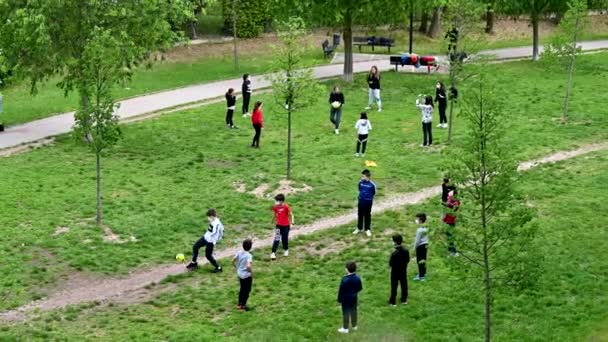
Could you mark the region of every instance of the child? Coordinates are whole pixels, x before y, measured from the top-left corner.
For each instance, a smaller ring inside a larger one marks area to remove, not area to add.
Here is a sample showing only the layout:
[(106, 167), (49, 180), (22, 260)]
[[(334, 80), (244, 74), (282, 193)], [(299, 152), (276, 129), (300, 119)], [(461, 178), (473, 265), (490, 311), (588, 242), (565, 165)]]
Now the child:
[(288, 240), (290, 228), (290, 224), (294, 224), (294, 215), (290, 208), (285, 202), (285, 197), (282, 193), (275, 196), (275, 204), (272, 210), (274, 213), (272, 223), (276, 223), (275, 230), (275, 238), (273, 243), (271, 257), (270, 255), (271, 260), (276, 260), (276, 251), (281, 240), (285, 258), (289, 255), (288, 246)]
[(420, 98), (423, 95), (419, 95), (416, 101), (416, 107), (420, 110), (422, 117), (423, 142), (422, 147), (432, 146), (432, 122), (433, 102), (432, 97), (428, 96), (424, 96), (424, 104), (420, 104)]
[[(334, 86), (334, 87), (329, 97), (330, 109), (330, 121), (334, 124), (335, 130), (335, 134), (339, 134), (339, 128), (341, 120), (342, 112), (342, 107), (344, 104), (344, 95), (340, 90), (338, 86)], [(336, 108), (333, 107), (334, 102), (339, 102), (340, 106)]]
[(413, 280), (416, 281), (425, 281), (426, 271), (426, 266), (428, 243), (428, 228), (424, 227), (426, 222), (427, 218), (425, 213), (417, 213), (416, 216), (416, 222), (419, 226), (416, 231), (414, 247), (416, 254), (416, 259), (418, 267), (418, 273)]
[(437, 127), (440, 128), (447, 128), (447, 119), (446, 115), (447, 101), (447, 97), (445, 85), (439, 80), (436, 85), (436, 92), (435, 101), (438, 105), (439, 112), (440, 118), (440, 122)]
[(401, 235), (397, 234), (392, 237), (395, 246), (395, 250), (391, 255), (389, 262), (389, 266), (391, 267), (391, 293), (389, 301), (389, 305), (396, 306), (396, 298), (399, 282), (401, 285), (401, 304), (406, 305), (407, 303), (408, 292), (407, 275), (407, 264), (409, 263), (410, 259), (409, 251), (402, 246), (403, 239)]
[(453, 235), (456, 221), (456, 213), (459, 209), (460, 205), (460, 201), (455, 198), (456, 193), (456, 189), (452, 189), (448, 194), (447, 201), (445, 205), (447, 212), (442, 221), (447, 225), (446, 229), (446, 233), (448, 242), (448, 252), (451, 257), (458, 256), (459, 254), (456, 249), (453, 239)]
[(230, 87), (225, 95), (227, 103), (226, 122), (227, 127), (232, 129), (236, 128), (236, 127), (233, 122), (233, 116), (235, 108), (236, 102), (236, 97), (234, 94), (234, 89)]
[(243, 100), (242, 109), (243, 117), (245, 117), (249, 115), (249, 105), (252, 91), (250, 78), (249, 74), (244, 74), (243, 76), (242, 91)]
[(218, 273), (223, 271), (213, 256), (214, 247), (222, 238), (224, 228), (216, 213), (215, 209), (212, 208), (207, 211), (207, 216), (209, 223), (208, 229), (204, 234), (193, 246), (193, 251), (192, 260), (186, 267), (191, 270), (198, 268), (197, 259), (200, 247), (205, 247), (205, 255), (210, 264), (214, 266), (213, 273)]
[(362, 177), (358, 184), (359, 191), (358, 202), (358, 228), (352, 234), (360, 234), (363, 230), (364, 222), (365, 224), (365, 229), (367, 237), (371, 236), (371, 212), (373, 204), (373, 199), (376, 193), (376, 187), (375, 183), (371, 181), (371, 174), (369, 170), (366, 169), (362, 171)]
[(355, 129), (357, 130), (358, 138), (356, 146), (356, 150), (355, 157), (365, 156), (365, 154), (368, 138), (369, 132), (372, 128), (371, 122), (368, 119), (366, 111), (360, 114), (360, 118), (355, 125)]
[(376, 103), (378, 108), (378, 112), (382, 111), (381, 101), (380, 94), (380, 75), (377, 66), (372, 66), (368, 75), (367, 80), (369, 88), (368, 101), (368, 106), (364, 109), (370, 110), (374, 102)]
[(259, 142), (263, 126), (262, 101), (257, 101), (254, 106), (253, 114), (251, 118), (253, 129), (254, 127), (255, 133), (251, 147), (259, 148)]
[(346, 269), (347, 275), (342, 278), (339, 289), (337, 301), (342, 304), (343, 326), (337, 331), (340, 333), (349, 333), (349, 320), (353, 330), (357, 330), (357, 311), (358, 293), (363, 289), (361, 279), (356, 273), (356, 263), (351, 261), (346, 263)]
[(238, 252), (233, 259), (233, 264), (236, 268), (240, 284), (240, 288), (237, 309), (244, 311), (248, 311), (249, 309), (246, 304), (252, 289), (252, 256), (249, 251), (252, 249), (252, 240), (247, 239), (242, 242), (243, 250)]

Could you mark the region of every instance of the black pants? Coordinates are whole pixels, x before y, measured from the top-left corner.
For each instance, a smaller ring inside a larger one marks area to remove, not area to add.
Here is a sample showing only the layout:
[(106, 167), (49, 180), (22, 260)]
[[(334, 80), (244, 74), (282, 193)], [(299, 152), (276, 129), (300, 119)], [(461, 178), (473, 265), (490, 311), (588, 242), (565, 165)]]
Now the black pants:
[(212, 265), (216, 268), (220, 267), (219, 266), (216, 260), (214, 259), (213, 254), (214, 244), (207, 242), (203, 235), (193, 246), (193, 252), (192, 261), (195, 262), (197, 261), (199, 250), (201, 247), (205, 247), (205, 256), (208, 261)]
[(457, 252), (457, 249), (456, 249), (453, 237), (453, 231), (455, 227), (455, 224), (447, 224), (448, 226), (446, 230), (447, 239), (448, 243), (448, 252), (455, 253)]
[(253, 124), (253, 127), (255, 131), (255, 133), (251, 147), (259, 147), (259, 143), (261, 134), (261, 128), (262, 128), (260, 124)]
[(348, 329), (349, 329), (349, 322), (352, 327), (356, 327), (357, 325), (358, 314), (357, 309), (357, 303), (349, 305), (342, 304), (343, 324), (343, 328)]
[(401, 303), (407, 302), (408, 293), (407, 272), (391, 272), (391, 293), (389, 301), (389, 304), (396, 304), (396, 299), (399, 282), (401, 285)]
[(249, 106), (251, 95), (250, 93), (246, 92), (245, 92), (241, 95), (243, 96), (242, 113), (244, 114), (249, 112)]
[(233, 120), (234, 109), (227, 109), (226, 116), (226, 124), (231, 127), (235, 126), (234, 125)]
[(432, 122), (424, 123), (423, 121), (422, 125), (423, 135), (423, 145), (426, 146), (428, 145), (432, 145)]
[(442, 124), (447, 123), (446, 111), (447, 105), (448, 104), (439, 104), (438, 108), (440, 117), (440, 123)]
[(361, 230), (365, 227), (365, 230), (370, 230), (371, 228), (371, 213), (373, 202), (365, 202), (359, 201), (358, 206), (358, 229)]
[[(368, 134), (359, 134), (356, 146), (356, 153), (359, 153), (360, 151), (364, 154), (366, 150), (367, 142), (368, 138)], [(362, 150), (361, 148), (362, 146)]]
[(241, 279), (239, 277), (240, 284), (240, 288), (239, 295), (238, 304), (242, 306), (246, 306), (250, 293), (252, 289), (252, 277), (247, 277), (249, 278)]
[(276, 253), (277, 250), (279, 245), (279, 240), (282, 244), (283, 250), (288, 250), (288, 239), (290, 228), (290, 226), (284, 226), (276, 225), (275, 233), (275, 237), (272, 248), (272, 253)]
[(421, 277), (425, 277), (426, 273), (426, 267), (427, 251), (428, 245), (424, 244), (417, 247), (416, 248), (416, 259), (418, 267), (418, 276)]

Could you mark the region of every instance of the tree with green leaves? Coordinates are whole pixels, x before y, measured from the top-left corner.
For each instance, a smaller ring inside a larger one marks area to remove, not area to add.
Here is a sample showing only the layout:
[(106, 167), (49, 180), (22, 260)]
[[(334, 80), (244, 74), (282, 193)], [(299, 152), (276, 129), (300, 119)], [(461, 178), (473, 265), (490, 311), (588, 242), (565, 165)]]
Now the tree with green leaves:
[(499, 95), (495, 91), (492, 83), (482, 70), (471, 83), (470, 90), (463, 98), (463, 106), (461, 113), (467, 124), (467, 135), (448, 152), (451, 162), (446, 169), (461, 191), (459, 199), (462, 203), (457, 213), (458, 221), (453, 233), (453, 242), (460, 256), (453, 258), (456, 268), (460, 268), (467, 279), (481, 284), (484, 304), (484, 333), (485, 341), (491, 341), (492, 313), (492, 306), (495, 294), (498, 289), (510, 286), (518, 286), (522, 288), (533, 274), (525, 271), (533, 266), (535, 227), (530, 223), (534, 214), (525, 204), (516, 187), (518, 175), (516, 163), (509, 154), (510, 150), (503, 139), (505, 131), (503, 122), (508, 122)]
[(546, 45), (543, 55), (544, 62), (551, 64), (555, 64), (566, 67), (568, 71), (562, 116), (564, 123), (568, 118), (569, 103), (577, 55), (581, 54), (581, 48), (577, 45), (577, 41), (583, 32), (588, 11), (586, 0), (570, 0), (568, 3), (568, 10), (560, 22), (558, 29), (554, 34), (549, 44)]
[(76, 127), (75, 134), (89, 143), (96, 155), (97, 161), (97, 196), (98, 202), (97, 223), (101, 224), (101, 153), (116, 142), (120, 134), (114, 114), (115, 104), (112, 95), (113, 87), (129, 80), (134, 69), (149, 57), (151, 53), (170, 48), (182, 37), (181, 33), (174, 31), (173, 27), (180, 27), (191, 18), (192, 11), (190, 2), (182, 0), (134, 0), (126, 1), (104, 0), (66, 0), (62, 1), (0, 1), (0, 21), (4, 23), (0, 28), (0, 41), (7, 64), (17, 76), (29, 81), (32, 94), (36, 93), (38, 83), (45, 81), (52, 77), (62, 78), (58, 84), (67, 94), (75, 90), (81, 99), (76, 115)]
[(276, 61), (278, 72), (270, 76), (273, 90), (273, 95), (281, 109), (285, 110), (287, 114), (288, 125), (287, 148), (287, 179), (290, 179), (292, 166), (292, 115), (313, 104), (317, 101), (318, 96), (323, 90), (314, 77), (312, 69), (303, 69), (302, 60), (305, 51), (300, 43), (300, 38), (306, 33), (304, 21), (300, 18), (292, 17), (288, 21), (281, 23), (281, 27), (279, 31), (279, 36), (283, 44), (278, 48)]

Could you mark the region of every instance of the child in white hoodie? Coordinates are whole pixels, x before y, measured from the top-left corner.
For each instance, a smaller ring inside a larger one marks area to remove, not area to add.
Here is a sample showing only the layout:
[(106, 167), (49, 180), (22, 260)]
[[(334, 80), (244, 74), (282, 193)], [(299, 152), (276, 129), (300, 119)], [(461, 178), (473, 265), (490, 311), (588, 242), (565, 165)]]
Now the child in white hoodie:
[(207, 216), (209, 223), (208, 229), (204, 234), (193, 246), (193, 251), (192, 260), (186, 267), (192, 270), (198, 267), (197, 259), (200, 247), (205, 247), (205, 256), (209, 262), (214, 268), (213, 273), (217, 273), (222, 272), (222, 269), (213, 256), (213, 251), (216, 244), (222, 239), (224, 228), (216, 213), (216, 210), (212, 208), (207, 211)]
[(371, 122), (368, 120), (366, 111), (360, 114), (360, 118), (355, 125), (355, 129), (357, 130), (358, 138), (356, 146), (356, 152), (355, 156), (357, 157), (361, 156), (365, 156), (365, 154), (367, 143), (369, 132), (372, 128)]

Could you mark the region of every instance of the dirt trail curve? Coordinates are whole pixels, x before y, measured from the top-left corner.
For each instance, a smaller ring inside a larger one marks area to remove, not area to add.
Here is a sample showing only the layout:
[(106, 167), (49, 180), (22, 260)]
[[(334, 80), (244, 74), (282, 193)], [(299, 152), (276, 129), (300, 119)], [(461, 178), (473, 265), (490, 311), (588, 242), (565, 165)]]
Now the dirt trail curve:
[[(180, 274), (186, 271), (183, 264), (172, 264), (159, 266), (151, 269), (135, 272), (123, 278), (108, 278), (104, 280), (100, 280), (93, 284), (88, 283), (69, 286), (65, 289), (52, 294), (47, 298), (35, 301), (13, 310), (0, 313), (0, 321), (21, 321), (26, 319), (26, 313), (35, 310), (43, 311), (63, 308), (67, 306), (87, 302), (102, 302), (121, 299), (131, 296), (137, 296), (139, 290), (150, 284), (159, 282), (168, 276)], [(415, 192), (409, 193), (396, 194), (377, 202), (374, 207), (373, 212), (378, 213), (399, 208), (405, 206), (422, 202), (440, 193), (440, 187), (428, 187)], [(539, 159), (523, 162), (519, 166), (518, 170), (524, 171), (542, 164), (565, 160), (596, 151), (608, 149), (608, 141), (584, 146), (575, 150), (558, 152)], [(300, 227), (292, 232), (293, 237), (348, 224), (354, 221), (356, 216), (356, 209), (339, 216), (325, 218), (308, 225)], [(216, 256), (220, 259), (229, 257), (238, 252), (236, 248), (219, 251)], [(255, 241), (256, 248), (262, 248), (272, 246), (272, 237), (259, 241)]]

